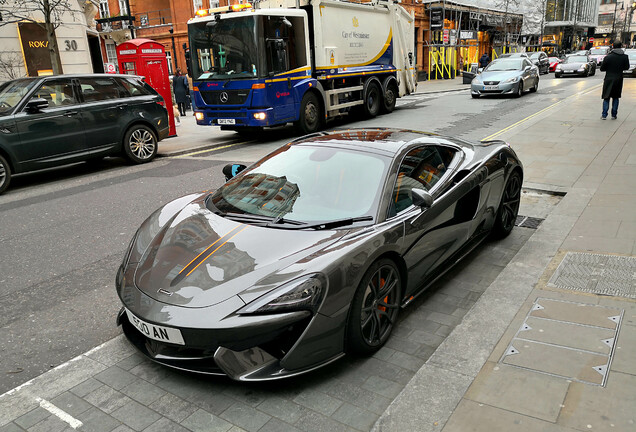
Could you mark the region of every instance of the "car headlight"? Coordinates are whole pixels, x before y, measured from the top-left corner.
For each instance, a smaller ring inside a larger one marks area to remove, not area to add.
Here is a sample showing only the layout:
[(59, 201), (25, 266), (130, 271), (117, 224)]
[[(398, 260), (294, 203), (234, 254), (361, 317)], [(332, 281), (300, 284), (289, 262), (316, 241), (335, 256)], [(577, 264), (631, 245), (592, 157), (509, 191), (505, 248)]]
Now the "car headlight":
[(308, 310), (316, 312), (322, 301), (327, 289), (327, 280), (325, 276), (319, 273), (315, 273), (298, 278), (279, 287), (269, 293), (247, 305), (238, 311), (239, 314), (260, 314), (285, 312), (303, 310)]
[(562, 69), (561, 65), (557, 65), (555, 69), (556, 70), (561, 70)]
[(504, 83), (513, 83), (518, 82), (520, 77), (518, 76), (507, 79), (507, 80), (504, 81)]
[(479, 85), (477, 84), (482, 84), (482, 80), (481, 77), (477, 76), (475, 76), (472, 81), (471, 83), (474, 84)]
[(586, 66), (582, 66), (577, 70), (579, 71), (583, 71), (588, 67)]

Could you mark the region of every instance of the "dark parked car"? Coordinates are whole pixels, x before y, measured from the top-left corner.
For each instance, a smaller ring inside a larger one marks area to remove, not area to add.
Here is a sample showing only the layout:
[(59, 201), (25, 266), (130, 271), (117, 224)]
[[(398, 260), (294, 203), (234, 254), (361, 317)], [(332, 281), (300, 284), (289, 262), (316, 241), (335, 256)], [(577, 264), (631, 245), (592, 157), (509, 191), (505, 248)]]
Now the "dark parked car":
[(549, 73), (550, 66), (550, 62), (546, 53), (542, 51), (538, 51), (540, 52), (535, 52), (531, 53), (529, 57), (533, 64), (537, 66), (541, 74), (545, 74)]
[(0, 192), (8, 187), (12, 175), (112, 155), (123, 155), (134, 163), (150, 162), (157, 154), (157, 143), (169, 134), (168, 114), (162, 97), (139, 77), (127, 75), (91, 74), (87, 75), (63, 75), (18, 79), (0, 84)]
[(472, 142), (419, 132), (389, 129), (357, 129), (313, 134), (285, 145), (249, 167), (228, 164), (223, 171), (231, 179), (214, 192), (193, 193), (166, 204), (148, 218), (134, 236), (116, 276), (116, 289), (123, 306), (117, 319), (129, 341), (153, 361), (173, 368), (225, 376), (244, 381), (276, 379), (303, 373), (336, 360), (346, 353), (370, 354), (384, 345), (397, 321), (398, 312), (488, 236), (503, 237), (512, 231), (518, 212), (524, 170), (515, 153), (504, 141)]
[(566, 57), (564, 61), (556, 66), (555, 71), (555, 77), (559, 78), (562, 76), (581, 76), (586, 77), (595, 75), (597, 64), (590, 56), (580, 55), (571, 55)]

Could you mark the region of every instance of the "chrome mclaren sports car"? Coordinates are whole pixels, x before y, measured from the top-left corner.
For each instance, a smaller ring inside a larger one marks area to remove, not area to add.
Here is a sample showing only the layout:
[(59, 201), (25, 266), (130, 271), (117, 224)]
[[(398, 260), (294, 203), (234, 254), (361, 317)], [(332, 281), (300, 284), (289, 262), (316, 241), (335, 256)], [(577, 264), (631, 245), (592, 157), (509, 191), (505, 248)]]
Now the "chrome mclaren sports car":
[(116, 276), (116, 289), (123, 305), (117, 319), (129, 341), (149, 359), (169, 367), (202, 373), (226, 375), (238, 381), (271, 380), (304, 373), (339, 359), (347, 353), (369, 356), (387, 342), (401, 310), (489, 235), (502, 238), (512, 231), (518, 211), (523, 177), (522, 163), (507, 143), (501, 141), (473, 142), (414, 131), (390, 129), (356, 129), (312, 134), (291, 142), (248, 167), (237, 164), (222, 169), (229, 180), (216, 191), (190, 194), (166, 204), (151, 215), (135, 233)]

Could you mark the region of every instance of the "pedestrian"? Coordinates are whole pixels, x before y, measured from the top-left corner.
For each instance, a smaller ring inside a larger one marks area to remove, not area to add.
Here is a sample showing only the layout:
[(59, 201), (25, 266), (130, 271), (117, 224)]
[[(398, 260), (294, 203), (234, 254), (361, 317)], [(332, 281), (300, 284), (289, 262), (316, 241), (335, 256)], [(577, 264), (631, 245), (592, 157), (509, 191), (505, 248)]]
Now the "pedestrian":
[(487, 53), (485, 51), (481, 57), (480, 56), (479, 63), (481, 68), (485, 68), (490, 62), (491, 60)]
[(621, 97), (623, 84), (623, 71), (629, 69), (630, 65), (628, 56), (622, 51), (622, 45), (620, 41), (615, 41), (611, 52), (606, 56), (601, 64), (600, 69), (606, 72), (603, 84), (602, 98), (603, 102), (602, 115), (601, 119), (604, 120), (607, 118), (611, 97), (612, 101), (612, 107), (611, 111), (612, 119), (617, 119), (617, 115), (619, 103), (619, 98)]
[(176, 102), (181, 116), (186, 116), (186, 105), (188, 102), (187, 96), (189, 88), (188, 83), (184, 76), (181, 74), (181, 70), (178, 68), (176, 74), (173, 79), (173, 90)]

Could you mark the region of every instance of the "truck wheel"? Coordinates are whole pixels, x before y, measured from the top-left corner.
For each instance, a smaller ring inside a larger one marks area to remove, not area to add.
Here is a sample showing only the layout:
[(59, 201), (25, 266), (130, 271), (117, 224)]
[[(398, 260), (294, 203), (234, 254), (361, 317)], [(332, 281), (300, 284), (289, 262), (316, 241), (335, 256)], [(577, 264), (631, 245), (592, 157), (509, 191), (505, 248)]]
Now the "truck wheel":
[(156, 156), (158, 148), (157, 139), (153, 131), (145, 125), (138, 124), (132, 126), (125, 134), (123, 145), (125, 155), (132, 163), (139, 164), (149, 162)]
[(6, 159), (2, 156), (0, 156), (0, 194), (6, 190), (9, 185), (11, 178), (11, 170), (9, 165)]
[(364, 113), (367, 117), (372, 118), (377, 116), (380, 110), (380, 105), (382, 101), (380, 88), (377, 83), (373, 82), (368, 85), (367, 91), (365, 95), (364, 105)]
[(306, 93), (302, 99), (300, 113), (300, 118), (296, 125), (296, 126), (303, 134), (309, 134), (319, 130), (321, 123), (321, 108), (317, 97), (312, 93)]
[(396, 101), (398, 94), (398, 90), (394, 83), (388, 85), (384, 95), (382, 108), (383, 112), (387, 113), (391, 113), (395, 109)]

